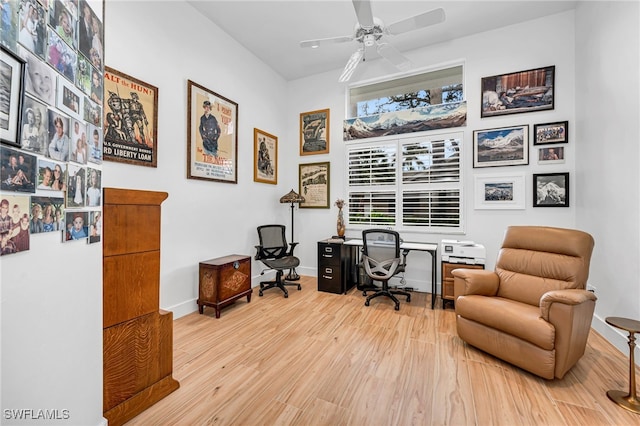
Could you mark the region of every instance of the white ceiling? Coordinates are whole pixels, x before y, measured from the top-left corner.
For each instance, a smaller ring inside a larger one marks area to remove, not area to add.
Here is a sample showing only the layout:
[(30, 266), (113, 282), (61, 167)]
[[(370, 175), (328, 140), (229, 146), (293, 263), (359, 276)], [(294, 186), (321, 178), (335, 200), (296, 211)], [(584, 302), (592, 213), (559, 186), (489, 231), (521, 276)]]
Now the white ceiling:
[[(358, 43), (354, 41), (315, 48), (300, 48), (299, 42), (304, 40), (352, 35), (357, 20), (351, 0), (236, 0), (232, 1), (210, 0), (186, 0), (194, 7), (287, 80), (292, 80), (335, 69), (337, 78), (350, 56), (357, 48)], [(474, 34), (557, 13), (575, 8), (577, 1), (527, 1), (523, 0), (501, 1), (380, 1), (372, 0), (373, 16), (381, 19), (387, 26), (402, 19), (440, 7), (445, 10), (446, 21), (433, 26), (394, 36), (385, 36), (386, 40), (402, 52)], [(366, 50), (366, 59), (380, 58), (373, 47)]]

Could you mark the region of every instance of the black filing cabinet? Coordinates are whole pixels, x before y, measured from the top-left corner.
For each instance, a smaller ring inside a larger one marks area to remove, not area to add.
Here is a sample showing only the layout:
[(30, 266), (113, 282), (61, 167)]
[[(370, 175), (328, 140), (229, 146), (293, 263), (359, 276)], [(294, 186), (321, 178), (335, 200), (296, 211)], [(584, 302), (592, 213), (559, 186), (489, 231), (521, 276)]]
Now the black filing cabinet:
[(357, 282), (354, 278), (353, 268), (352, 253), (355, 246), (349, 246), (331, 239), (318, 241), (318, 291), (340, 294), (346, 293)]

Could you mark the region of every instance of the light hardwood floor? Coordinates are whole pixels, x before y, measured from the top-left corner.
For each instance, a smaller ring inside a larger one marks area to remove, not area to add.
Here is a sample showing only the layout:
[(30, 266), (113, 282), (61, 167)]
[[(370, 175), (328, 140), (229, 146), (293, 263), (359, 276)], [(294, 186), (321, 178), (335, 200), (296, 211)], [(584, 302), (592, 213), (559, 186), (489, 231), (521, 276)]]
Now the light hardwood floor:
[(430, 310), (430, 294), (413, 293), (411, 303), (402, 302), (398, 312), (386, 298), (375, 299), (365, 308), (362, 293), (354, 289), (346, 295), (336, 295), (317, 291), (315, 277), (301, 277), (302, 292), (290, 286), (287, 300), (278, 289), (269, 290), (260, 298), (255, 290), (250, 304), (244, 298), (222, 311), (221, 318), (216, 320), (213, 309), (206, 308), (203, 316), (196, 312), (174, 321), (174, 378), (180, 382), (179, 389), (130, 421), (128, 425), (456, 425), (639, 425), (640, 417), (619, 407), (606, 397), (608, 389), (628, 390), (628, 358), (595, 332), (591, 331), (585, 355), (563, 380), (547, 381), (516, 368), (463, 343), (456, 335), (454, 310), (450, 308), (443, 310), (439, 299), (435, 310)]

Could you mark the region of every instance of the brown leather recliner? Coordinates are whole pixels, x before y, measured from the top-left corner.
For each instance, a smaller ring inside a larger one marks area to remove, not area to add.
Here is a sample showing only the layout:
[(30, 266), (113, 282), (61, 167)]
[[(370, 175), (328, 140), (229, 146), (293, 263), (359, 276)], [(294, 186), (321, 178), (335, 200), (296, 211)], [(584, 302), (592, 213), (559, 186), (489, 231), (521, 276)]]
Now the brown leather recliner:
[(581, 358), (584, 353), (597, 297), (586, 289), (591, 255), (595, 244), (592, 236), (582, 231), (558, 228), (530, 226), (512, 226), (507, 229), (502, 247), (496, 261), (495, 271), (468, 269), (453, 269), (457, 334), (467, 343), (532, 373), (547, 379), (560, 378)]

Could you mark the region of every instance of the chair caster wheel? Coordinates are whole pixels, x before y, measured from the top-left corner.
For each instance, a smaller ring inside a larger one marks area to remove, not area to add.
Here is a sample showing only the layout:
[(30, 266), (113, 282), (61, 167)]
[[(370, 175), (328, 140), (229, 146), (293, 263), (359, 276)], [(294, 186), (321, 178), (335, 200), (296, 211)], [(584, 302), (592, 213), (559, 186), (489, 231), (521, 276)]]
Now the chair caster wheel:
[(288, 298), (288, 294), (284, 294), (284, 298)]
[(259, 291), (259, 296), (262, 297), (263, 296), (263, 292), (261, 291)]
[(411, 300), (410, 296), (408, 296), (406, 300), (408, 302), (412, 301)]
[(260, 289), (263, 289), (264, 288), (264, 284), (261, 283), (260, 285)]
[(301, 290), (301, 285), (298, 285), (298, 290)]
[(399, 307), (400, 309), (399, 305), (395, 305), (395, 310), (398, 311), (399, 311)]
[(364, 291), (361, 293), (363, 294), (361, 295), (366, 297), (367, 295), (366, 291)]
[(368, 300), (366, 301), (365, 302), (365, 306), (369, 306), (370, 304)]

